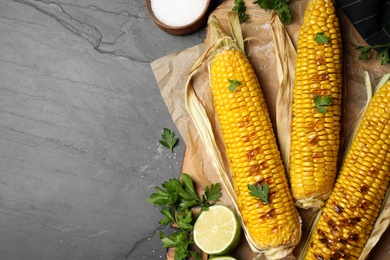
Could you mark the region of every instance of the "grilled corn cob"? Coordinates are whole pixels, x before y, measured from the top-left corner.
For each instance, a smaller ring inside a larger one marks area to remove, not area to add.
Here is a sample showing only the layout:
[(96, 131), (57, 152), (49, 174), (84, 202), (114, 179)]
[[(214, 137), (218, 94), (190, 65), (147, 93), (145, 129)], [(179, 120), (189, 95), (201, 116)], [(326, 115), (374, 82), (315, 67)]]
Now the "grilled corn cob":
[[(295, 83), (293, 91), (293, 112), (291, 142), (289, 166), (289, 176), (291, 184), (292, 193), (298, 207), (306, 208), (321, 207), (328, 196), (334, 183), (337, 167), (339, 143), (341, 104), (342, 66), (341, 50), (342, 46), (339, 24), (335, 8), (331, 0), (310, 0), (304, 15), (303, 23), (299, 34), (296, 60)], [(321, 104), (321, 100), (328, 100), (328, 104)], [(320, 106), (315, 105), (320, 100)]]
[[(285, 250), (291, 252), (295, 245), (299, 243), (301, 232), (299, 219), (289, 187), (285, 171), (277, 145), (267, 107), (256, 75), (243, 49), (244, 48), (224, 42), (214, 54), (209, 68), (211, 89), (213, 98), (213, 102), (220, 126), (236, 194), (239, 209), (241, 213), (245, 227), (257, 249), (268, 251), (268, 255), (276, 252)], [(249, 185), (259, 185), (264, 186), (269, 185), (268, 204), (256, 197), (250, 195)], [(225, 36), (216, 36), (220, 24), (213, 15), (210, 19), (214, 24), (210, 24), (211, 32), (215, 39), (211, 42), (217, 42)]]
[(312, 233), (305, 259), (358, 259), (373, 227), (390, 181), (390, 80), (376, 92), (369, 104), (360, 123), (342, 166), (333, 190)]

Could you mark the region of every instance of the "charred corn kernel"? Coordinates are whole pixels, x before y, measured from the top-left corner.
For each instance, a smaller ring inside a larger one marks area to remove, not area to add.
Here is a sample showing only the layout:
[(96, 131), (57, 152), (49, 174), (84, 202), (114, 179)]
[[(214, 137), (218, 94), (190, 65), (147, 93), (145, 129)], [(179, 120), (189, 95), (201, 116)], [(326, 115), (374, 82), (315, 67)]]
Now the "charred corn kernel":
[[(211, 88), (215, 111), (218, 117), (229, 163), (237, 196), (238, 205), (249, 233), (259, 250), (297, 245), (300, 239), (300, 222), (289, 187), (285, 171), (278, 148), (264, 98), (256, 76), (247, 58), (243, 52), (233, 49), (225, 49), (214, 56), (210, 69)], [(269, 184), (269, 205), (249, 194), (248, 184)], [(240, 81), (235, 90), (229, 90), (229, 86), (234, 79)], [(222, 71), (229, 71), (228, 75), (220, 72)], [(231, 106), (238, 103), (240, 106)]]
[[(293, 111), (289, 171), (292, 193), (297, 206), (305, 208), (320, 207), (327, 198), (334, 183), (336, 174), (339, 145), (341, 104), (342, 68), (341, 51), (342, 45), (338, 19), (336, 15), (335, 8), (331, 0), (310, 0), (304, 15), (304, 21), (299, 34), (296, 61), (295, 84), (293, 91)], [(327, 96), (332, 99), (331, 104), (326, 106), (326, 114), (320, 113), (315, 107), (314, 98)], [(318, 43), (315, 39), (317, 33), (322, 33), (328, 39), (328, 43)], [(317, 149), (322, 147), (326, 152), (318, 154)], [(312, 167), (308, 173), (305, 169), (310, 162)], [(310, 181), (304, 181), (303, 176), (310, 176)], [(323, 161), (327, 163), (325, 168)]]
[[(348, 152), (334, 187), (319, 219), (311, 235), (305, 259), (358, 259), (366, 243), (378, 214), (390, 181), (390, 172), (382, 166), (390, 164), (390, 151), (388, 146), (382, 147), (382, 143), (390, 139), (390, 125), (386, 113), (376, 114), (371, 112), (382, 106), (390, 112), (390, 103), (384, 101), (390, 98), (390, 80), (385, 85), (380, 88), (371, 101), (360, 123), (353, 141)], [(373, 164), (378, 154), (383, 154), (384, 158), (381, 163)], [(375, 130), (369, 135), (362, 135), (366, 130)], [(376, 122), (384, 122), (381, 128), (377, 128)], [(362, 147), (366, 149), (367, 153), (361, 153)]]

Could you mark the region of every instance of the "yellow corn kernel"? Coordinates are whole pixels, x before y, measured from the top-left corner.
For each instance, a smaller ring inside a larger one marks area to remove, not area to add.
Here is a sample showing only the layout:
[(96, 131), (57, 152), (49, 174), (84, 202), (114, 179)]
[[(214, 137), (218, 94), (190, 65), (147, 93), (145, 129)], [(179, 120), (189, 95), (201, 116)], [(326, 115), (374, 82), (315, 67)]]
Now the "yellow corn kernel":
[[(388, 169), (384, 170), (383, 165), (390, 164), (390, 150), (379, 145), (390, 138), (390, 133), (385, 131), (385, 127), (390, 128), (390, 121), (384, 120), (386, 113), (380, 114), (371, 113), (379, 107), (383, 107), (390, 112), (390, 103), (386, 101), (390, 96), (390, 80), (385, 85), (380, 88), (371, 101), (360, 123), (353, 141), (349, 149), (334, 187), (310, 238), (305, 259), (358, 259), (366, 243), (378, 214), (386, 192), (389, 186), (390, 176)], [(362, 134), (371, 128), (373, 122), (382, 121), (387, 123), (379, 131), (374, 131), (369, 135)], [(384, 155), (384, 160), (380, 163), (374, 164), (375, 158), (380, 153)], [(367, 150), (367, 154), (361, 153), (362, 143)]]
[[(229, 48), (215, 55), (210, 67), (211, 88), (215, 110), (221, 127), (223, 140), (226, 147), (226, 153), (233, 179), (239, 207), (247, 230), (258, 248), (265, 249), (297, 245), (300, 239), (301, 232), (299, 219), (289, 187), (285, 171), (278, 148), (264, 98), (255, 74), (247, 58), (243, 52)], [(249, 194), (248, 184), (269, 184), (269, 205)], [(229, 89), (229, 85), (236, 80), (236, 86)], [(229, 71), (229, 74), (223, 74), (219, 71)], [(240, 106), (231, 106), (235, 103), (240, 103)], [(247, 79), (251, 79), (249, 86)]]
[[(331, 0), (310, 0), (304, 15), (304, 21), (299, 33), (296, 63), (295, 84), (293, 94), (293, 110), (289, 171), (292, 193), (297, 206), (305, 208), (322, 206), (329, 194), (333, 185), (336, 174), (339, 145), (341, 104), (342, 70), (341, 49), (342, 45), (339, 25), (334, 6)], [(325, 106), (326, 113), (321, 113), (315, 108), (314, 97), (332, 97), (331, 105)], [(315, 39), (317, 33), (323, 33), (329, 43), (318, 43)], [(311, 171), (306, 173), (305, 168), (311, 162)], [(321, 147), (327, 152), (321, 153), (316, 151)], [(315, 64), (309, 67), (305, 64)], [(304, 159), (301, 154), (305, 154)]]

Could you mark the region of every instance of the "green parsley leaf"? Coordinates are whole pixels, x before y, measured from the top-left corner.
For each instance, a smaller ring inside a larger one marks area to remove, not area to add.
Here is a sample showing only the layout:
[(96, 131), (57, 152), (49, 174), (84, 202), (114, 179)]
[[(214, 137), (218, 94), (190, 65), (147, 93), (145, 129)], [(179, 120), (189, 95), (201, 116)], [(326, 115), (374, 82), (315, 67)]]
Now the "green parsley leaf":
[(192, 257), (196, 260), (202, 260), (202, 259), (198, 253), (194, 251), (190, 250), (189, 251), (191, 257)]
[[(182, 230), (178, 230), (178, 231), (174, 233), (169, 237), (165, 235), (162, 231), (159, 232), (160, 238), (163, 243), (163, 247), (165, 248), (169, 248), (171, 247), (175, 248), (175, 255), (174, 259), (177, 260), (189, 259), (189, 256), (192, 256), (193, 254), (189, 248), (189, 245), (192, 243), (191, 238), (190, 232), (189, 232)], [(198, 259), (200, 258), (196, 258), (194, 259)]]
[(261, 9), (268, 10), (275, 10), (276, 14), (280, 17), (280, 19), (283, 23), (287, 25), (292, 23), (292, 18), (291, 11), (289, 8), (288, 4), (289, 0), (257, 0), (252, 3), (259, 5)]
[(152, 194), (149, 198), (148, 201), (150, 203), (156, 205), (165, 205), (168, 203), (169, 199), (169, 194), (162, 190), (161, 188), (157, 187), (155, 188), (157, 192)]
[(211, 184), (210, 189), (206, 186), (205, 189), (205, 195), (207, 199), (207, 200), (215, 202), (218, 201), (221, 196), (222, 196), (220, 183), (214, 183), (216, 184)]
[(325, 106), (327, 106), (331, 105), (332, 101), (332, 98), (328, 96), (324, 96), (322, 97), (318, 95), (316, 95), (315, 99), (314, 97), (314, 101), (315, 107), (316, 107), (318, 112), (324, 114), (326, 113), (326, 109)]
[(372, 48), (369, 46), (363, 46), (355, 48), (360, 52), (359, 60), (365, 60), (369, 58), (370, 58), (370, 53)]
[(254, 196), (260, 198), (262, 202), (267, 204), (270, 205), (269, 201), (268, 200), (269, 185), (267, 183), (262, 186), (261, 184), (257, 184), (257, 186), (252, 185), (254, 184), (250, 184), (249, 183), (248, 188), (250, 191), (249, 195)]
[(389, 48), (384, 48), (378, 52), (376, 56), (376, 59), (382, 59), (381, 64), (381, 65), (385, 65), (390, 63), (389, 50)]
[(169, 248), (171, 247), (175, 248), (175, 254), (174, 259), (177, 260), (189, 259), (190, 256), (192, 256), (196, 259), (201, 259), (196, 257), (195, 257), (194, 253), (197, 254), (197, 253), (189, 249), (189, 246), (192, 242), (190, 232), (189, 232), (182, 230), (178, 230), (178, 231), (174, 233), (169, 237), (165, 235), (162, 231), (159, 232), (160, 238), (163, 243), (163, 247), (165, 248)]
[(178, 138), (176, 138), (174, 132), (167, 128), (164, 128), (163, 131), (162, 136), (162, 140), (159, 140), (160, 143), (164, 146), (170, 149), (171, 152), (173, 152), (173, 148), (176, 144), (178, 140)]
[(189, 254), (188, 250), (188, 246), (185, 244), (179, 244), (175, 249), (175, 251), (174, 260), (179, 260), (188, 259), (188, 254)]
[(179, 205), (179, 208), (187, 209), (200, 204), (200, 200), (195, 190), (193, 182), (190, 176), (189, 175), (184, 173), (181, 178), (182, 188), (183, 189), (180, 193), (182, 199)]
[(246, 12), (246, 8), (244, 0), (234, 0), (234, 5), (232, 9), (233, 12), (237, 12), (238, 13), (239, 21), (242, 22), (246, 20), (249, 16), (244, 12)]
[(231, 84), (228, 87), (229, 91), (232, 92), (236, 90), (238, 88), (236, 87), (242, 85), (243, 84), (239, 81), (235, 79), (233, 80), (228, 79), (228, 80)]
[(207, 185), (205, 188), (204, 194), (202, 195), (201, 208), (203, 210), (208, 210), (208, 207), (215, 203), (215, 202), (219, 200), (219, 199), (222, 195), (221, 190), (220, 183), (215, 183), (217, 184), (211, 184), (210, 189)]
[(193, 182), (189, 174), (183, 173), (185, 174), (182, 174), (181, 180), (185, 190), (186, 190), (192, 194), (195, 194), (193, 195), (197, 196), (196, 193)]
[(187, 210), (181, 211), (180, 210), (177, 214), (177, 222), (179, 226), (182, 230), (191, 230), (193, 229), (193, 225), (191, 224), (192, 220), (192, 213), (188, 208)]
[(163, 247), (166, 248), (172, 247), (176, 246), (176, 244), (172, 239), (168, 237), (161, 231), (159, 233), (161, 241), (163, 242)]
[(171, 223), (173, 223), (177, 220), (175, 220), (174, 212), (172, 210), (165, 208), (164, 207), (161, 211), (161, 212), (165, 217), (161, 219), (159, 223), (162, 225), (166, 226), (167, 225)]
[(370, 58), (371, 57), (371, 53), (372, 49), (377, 51), (376, 60), (381, 59), (381, 65), (383, 65), (390, 64), (390, 53), (389, 55), (390, 47), (390, 43), (388, 44), (377, 45), (371, 46), (360, 46), (356, 47), (356, 51), (360, 52), (359, 60), (365, 60)]
[(315, 37), (314, 40), (315, 40), (317, 44), (326, 44), (328, 43), (328, 39), (324, 34), (324, 32), (318, 32)]

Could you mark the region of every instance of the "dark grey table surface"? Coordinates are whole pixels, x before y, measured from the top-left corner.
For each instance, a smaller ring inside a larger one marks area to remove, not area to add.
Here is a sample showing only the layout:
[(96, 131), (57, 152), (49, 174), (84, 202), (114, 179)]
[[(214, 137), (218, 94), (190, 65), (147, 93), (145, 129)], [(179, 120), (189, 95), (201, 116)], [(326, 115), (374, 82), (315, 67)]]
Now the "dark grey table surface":
[(165, 253), (157, 233), (161, 228), (158, 222), (161, 217), (159, 209), (147, 203), (147, 199), (157, 185), (170, 178), (179, 176), (185, 145), (180, 141), (173, 154), (158, 143), (164, 126), (171, 129), (181, 138), (160, 95), (150, 64), (154, 60), (199, 44), (204, 40), (204, 29), (189, 36), (174, 36), (161, 31), (149, 17), (143, 0), (104, 1), (99, 0), (1, 0), (0, 5), (0, 127), (0, 259), (8, 260), (133, 259), (165, 259)]

